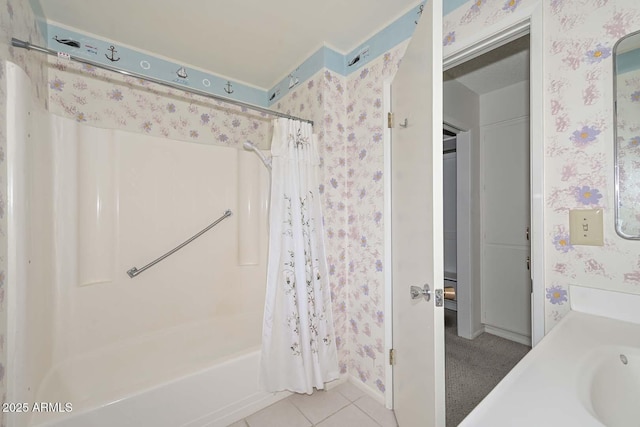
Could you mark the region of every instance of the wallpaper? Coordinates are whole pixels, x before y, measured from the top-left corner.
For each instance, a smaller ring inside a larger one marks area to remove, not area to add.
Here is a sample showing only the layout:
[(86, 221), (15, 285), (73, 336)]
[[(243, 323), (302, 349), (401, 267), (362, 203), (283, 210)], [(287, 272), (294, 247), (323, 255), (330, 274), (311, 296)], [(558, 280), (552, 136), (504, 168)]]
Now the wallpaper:
[[(626, 34), (640, 29), (640, 6), (633, 0), (554, 0), (545, 9), (546, 60), (545, 71), (546, 110), (545, 147), (546, 163), (545, 214), (547, 245), (546, 283), (547, 283), (546, 329), (550, 330), (568, 309), (566, 299), (568, 284), (579, 284), (640, 294), (640, 249), (638, 243), (620, 238), (614, 230), (614, 160), (612, 48), (617, 40)], [(604, 247), (596, 247), (572, 245), (568, 233), (568, 210), (598, 207), (604, 209)]]
[(24, 49), (15, 49), (9, 44), (12, 37), (18, 38), (40, 44), (43, 43), (42, 36), (39, 31), (37, 23), (28, 0), (1, 0), (0, 5), (0, 59), (9, 60), (21, 67), (32, 80), (33, 90), (33, 98), (38, 100), (40, 105), (46, 108), (47, 104), (47, 93), (44, 83), (46, 79), (46, 68), (44, 63), (35, 56)]
[(368, 39), (364, 43), (345, 55), (326, 46), (322, 47), (307, 58), (278, 83), (269, 90), (264, 90), (187, 66), (121, 45), (118, 41), (105, 39), (75, 31), (50, 23), (46, 24), (48, 48), (105, 65), (112, 65), (117, 62), (116, 66), (125, 70), (191, 88), (261, 106), (271, 105), (276, 103), (299, 84), (310, 79), (315, 73), (324, 68), (344, 76), (358, 69), (393, 47), (411, 37), (417, 21), (422, 13), (424, 2), (417, 5)]
[(472, 0), (466, 2), (443, 17), (443, 54), (445, 58), (452, 53), (480, 40), (496, 32), (498, 28), (511, 25), (531, 14), (532, 9), (540, 0)]
[(88, 65), (53, 58), (50, 66), (48, 80), (51, 113), (74, 119), (79, 122), (99, 127), (120, 129), (173, 139), (208, 144), (241, 147), (243, 142), (250, 141), (260, 147), (268, 147), (270, 135), (270, 119), (264, 114), (246, 109), (130, 77), (120, 75)]
[[(322, 186), (328, 259), (332, 282), (332, 293), (341, 371), (350, 375), (381, 395), (386, 390), (385, 377), (386, 362), (384, 336), (384, 281), (383, 152), (383, 135), (384, 117), (382, 93), (384, 81), (396, 72), (407, 43), (402, 43), (346, 78), (326, 70), (283, 98), (276, 106), (279, 110), (313, 119), (315, 123), (315, 130), (322, 142), (324, 173)], [(314, 109), (309, 117), (309, 105)], [(314, 110), (322, 105), (323, 111)]]
[[(569, 284), (575, 284), (640, 294), (640, 250), (638, 243), (619, 238), (614, 229), (614, 195), (612, 47), (619, 38), (640, 28), (640, 8), (635, 0), (550, 0), (542, 2), (544, 26), (544, 84), (545, 212), (545, 327), (548, 332), (569, 310)], [(492, 28), (509, 26), (528, 14), (539, 2), (531, 0), (478, 0), (464, 5), (444, 17), (443, 47), (446, 55), (479, 41)], [(571, 245), (569, 233), (569, 209), (603, 208), (604, 212), (604, 247)]]
[(348, 122), (346, 146), (347, 150), (347, 179), (349, 213), (348, 220), (348, 272), (350, 315), (349, 324), (351, 355), (350, 374), (380, 393), (386, 391), (385, 372), (388, 365), (385, 352), (384, 325), (389, 313), (385, 313), (384, 269), (391, 266), (384, 266), (384, 146), (383, 135), (386, 113), (383, 108), (383, 82), (396, 73), (407, 43), (402, 43), (347, 77), (349, 102), (347, 106)]
[[(23, 69), (31, 79), (34, 92), (32, 97), (46, 107), (47, 97), (44, 88), (44, 67), (20, 49), (16, 50), (9, 46), (10, 37), (17, 37), (40, 42), (42, 38), (39, 32), (31, 9), (27, 0), (5, 0), (0, 3), (0, 145), (0, 392), (2, 404), (6, 401), (6, 394), (7, 388), (5, 374), (5, 369), (7, 358), (6, 340), (7, 326), (6, 301), (7, 271), (7, 220), (6, 216), (7, 202), (7, 167), (5, 162), (6, 146), (6, 114), (7, 110), (6, 97), (5, 61), (10, 61), (15, 63)], [(4, 413), (0, 412), (0, 426), (4, 426), (6, 422)]]
[(116, 67), (130, 72), (147, 76), (162, 81), (220, 96), (262, 106), (267, 106), (267, 92), (260, 89), (188, 66), (121, 45), (118, 41), (104, 39), (74, 31), (47, 22), (48, 48), (103, 65)]

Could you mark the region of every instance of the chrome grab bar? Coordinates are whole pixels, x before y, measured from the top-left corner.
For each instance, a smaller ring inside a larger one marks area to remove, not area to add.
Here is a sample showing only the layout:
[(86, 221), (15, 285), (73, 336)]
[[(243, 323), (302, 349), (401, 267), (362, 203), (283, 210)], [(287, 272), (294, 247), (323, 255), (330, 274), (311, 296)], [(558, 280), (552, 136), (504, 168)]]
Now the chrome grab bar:
[(168, 252), (151, 262), (139, 269), (134, 266), (130, 270), (126, 271), (130, 278), (133, 278), (161, 261), (179, 250), (196, 239), (209, 230), (228, 217), (232, 215), (232, 210), (227, 210), (222, 216), (205, 228), (184, 242)]

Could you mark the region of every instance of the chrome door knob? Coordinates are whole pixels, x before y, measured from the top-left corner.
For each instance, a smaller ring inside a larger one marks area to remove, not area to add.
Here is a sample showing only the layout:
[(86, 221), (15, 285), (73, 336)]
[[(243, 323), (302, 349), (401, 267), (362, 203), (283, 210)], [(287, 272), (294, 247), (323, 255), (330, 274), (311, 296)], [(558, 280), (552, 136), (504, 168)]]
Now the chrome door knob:
[(427, 301), (429, 301), (431, 296), (431, 292), (428, 284), (425, 284), (423, 288), (421, 288), (417, 286), (411, 286), (410, 290), (410, 294), (412, 299), (418, 299), (422, 297)]

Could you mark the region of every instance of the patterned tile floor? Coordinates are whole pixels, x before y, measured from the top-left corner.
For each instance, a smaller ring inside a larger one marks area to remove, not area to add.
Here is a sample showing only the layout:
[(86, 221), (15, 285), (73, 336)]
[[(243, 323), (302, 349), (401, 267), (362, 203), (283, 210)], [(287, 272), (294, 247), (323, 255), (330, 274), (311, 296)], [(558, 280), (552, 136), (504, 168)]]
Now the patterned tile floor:
[(317, 391), (311, 395), (299, 394), (292, 395), (228, 427), (307, 427), (311, 426), (326, 427), (398, 427), (392, 410), (386, 409), (383, 405), (349, 382), (346, 382), (327, 391)]

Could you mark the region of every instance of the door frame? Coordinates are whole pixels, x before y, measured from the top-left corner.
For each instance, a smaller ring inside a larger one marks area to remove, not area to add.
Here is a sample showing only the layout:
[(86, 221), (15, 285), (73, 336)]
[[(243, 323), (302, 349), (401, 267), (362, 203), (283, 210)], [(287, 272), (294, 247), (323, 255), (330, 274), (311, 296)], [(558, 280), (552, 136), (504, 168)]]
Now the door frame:
[[(532, 290), (531, 306), (532, 320), (532, 346), (536, 345), (545, 336), (544, 305), (544, 162), (544, 96), (542, 91), (544, 71), (543, 62), (544, 56), (543, 15), (542, 6), (538, 3), (529, 15), (513, 23), (509, 27), (500, 29), (463, 49), (450, 54), (443, 58), (443, 71), (449, 69), (529, 33), (530, 37), (530, 131), (531, 223), (531, 268)], [(393, 301), (391, 274), (391, 268), (385, 268), (384, 279), (385, 311), (386, 315), (385, 330), (385, 353), (387, 360), (385, 367), (385, 406), (389, 409), (393, 408), (393, 370), (388, 359), (389, 351), (392, 347), (393, 337), (392, 313)], [(391, 212), (391, 158), (391, 130), (384, 125), (384, 218), (390, 218)], [(391, 224), (387, 219), (384, 223), (384, 265), (391, 266)], [(391, 79), (387, 79), (383, 86), (383, 97), (384, 111), (390, 111), (390, 97)]]

